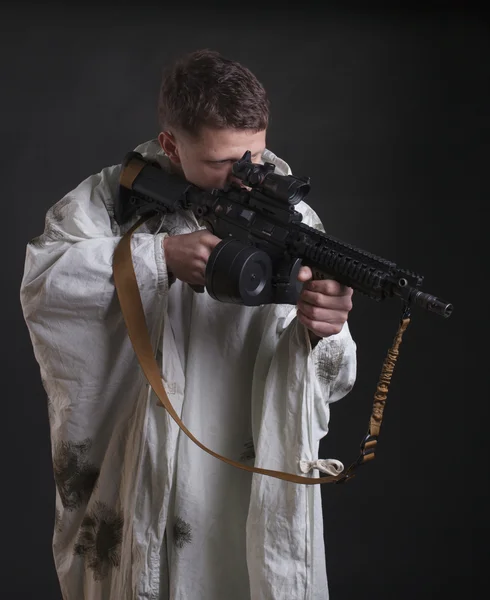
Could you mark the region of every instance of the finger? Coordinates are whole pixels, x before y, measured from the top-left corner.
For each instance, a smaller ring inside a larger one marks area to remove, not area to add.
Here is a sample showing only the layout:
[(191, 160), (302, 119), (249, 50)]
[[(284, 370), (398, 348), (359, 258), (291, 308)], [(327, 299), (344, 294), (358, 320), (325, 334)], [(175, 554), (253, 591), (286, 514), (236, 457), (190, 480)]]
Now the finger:
[(312, 320), (318, 322), (329, 322), (327, 323), (344, 322), (347, 320), (349, 311), (343, 306), (337, 309), (323, 308), (302, 302), (299, 302), (297, 306), (298, 310), (307, 317)]
[(324, 279), (320, 280), (312, 280), (305, 283), (303, 290), (306, 290), (331, 296), (352, 296), (353, 289), (333, 279)]
[(309, 291), (308, 289), (303, 289), (299, 297), (299, 302), (303, 302), (310, 305), (326, 309), (348, 311), (352, 310), (353, 305), (352, 300), (352, 295), (347, 294), (342, 296), (337, 296), (327, 295), (322, 293)]
[(202, 235), (200, 239), (200, 240), (205, 246), (211, 250), (214, 249), (215, 246), (222, 241), (221, 239), (213, 234), (206, 230), (204, 230)]
[(308, 318), (301, 310), (297, 310), (297, 317), (300, 322), (316, 335), (321, 338), (326, 337), (337, 334), (341, 332), (343, 327), (343, 323), (333, 322), (321, 322)]
[(192, 274), (192, 278), (191, 280), (193, 284), (200, 285), (205, 285), (206, 281), (205, 272), (205, 266), (204, 269), (201, 265), (201, 267), (197, 267), (193, 270)]
[(196, 247), (195, 252), (194, 259), (197, 264), (204, 264), (204, 265), (208, 262), (211, 252), (211, 250), (205, 245), (198, 245), (200, 246)]

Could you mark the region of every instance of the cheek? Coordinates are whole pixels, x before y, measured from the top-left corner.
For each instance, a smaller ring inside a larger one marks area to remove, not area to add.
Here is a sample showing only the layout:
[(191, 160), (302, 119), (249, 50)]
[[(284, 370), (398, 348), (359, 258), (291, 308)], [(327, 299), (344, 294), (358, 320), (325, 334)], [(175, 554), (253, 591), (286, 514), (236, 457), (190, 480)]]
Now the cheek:
[(201, 170), (197, 168), (195, 162), (186, 160), (185, 157), (181, 157), (181, 165), (185, 178), (190, 182), (200, 187), (203, 187), (203, 174)]
[(216, 188), (222, 188), (225, 186), (228, 176), (228, 172), (224, 169), (218, 169), (206, 166), (197, 165), (191, 163), (187, 164), (181, 163), (187, 180), (204, 189), (209, 190)]
[(201, 173), (202, 187), (209, 190), (216, 188), (223, 188), (226, 182), (226, 178), (219, 172), (212, 170), (207, 170)]

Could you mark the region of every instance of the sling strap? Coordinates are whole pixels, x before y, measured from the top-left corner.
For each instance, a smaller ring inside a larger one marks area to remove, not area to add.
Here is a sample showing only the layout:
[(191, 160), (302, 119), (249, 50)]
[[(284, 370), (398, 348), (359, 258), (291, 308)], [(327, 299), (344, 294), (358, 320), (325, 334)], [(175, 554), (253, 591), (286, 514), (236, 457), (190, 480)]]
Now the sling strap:
[(278, 471), (249, 466), (223, 456), (209, 449), (190, 432), (179, 417), (168, 398), (152, 346), (133, 264), (131, 249), (131, 240), (134, 233), (150, 216), (149, 215), (137, 221), (122, 237), (115, 250), (113, 260), (113, 275), (119, 301), (129, 337), (145, 377), (164, 407), (183, 432), (200, 448), (212, 456), (234, 467), (247, 471), (295, 483), (308, 485), (330, 483), (341, 483), (351, 479), (357, 467), (373, 459), (377, 442), (390, 382), (398, 355), (403, 334), (409, 323), (408, 309), (406, 308), (393, 343), (383, 364), (375, 395), (368, 431), (361, 444), (359, 457), (343, 473), (316, 478)]

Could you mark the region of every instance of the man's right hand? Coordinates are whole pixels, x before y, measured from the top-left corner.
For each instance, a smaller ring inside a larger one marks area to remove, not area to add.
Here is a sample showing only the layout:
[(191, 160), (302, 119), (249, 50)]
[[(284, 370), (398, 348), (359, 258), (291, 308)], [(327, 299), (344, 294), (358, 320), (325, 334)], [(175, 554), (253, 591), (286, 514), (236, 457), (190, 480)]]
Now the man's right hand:
[(206, 265), (213, 248), (222, 240), (208, 231), (204, 229), (189, 234), (171, 235), (165, 237), (163, 241), (163, 249), (167, 268), (174, 276), (182, 281), (193, 285), (197, 285), (201, 286), (205, 285), (205, 275)]

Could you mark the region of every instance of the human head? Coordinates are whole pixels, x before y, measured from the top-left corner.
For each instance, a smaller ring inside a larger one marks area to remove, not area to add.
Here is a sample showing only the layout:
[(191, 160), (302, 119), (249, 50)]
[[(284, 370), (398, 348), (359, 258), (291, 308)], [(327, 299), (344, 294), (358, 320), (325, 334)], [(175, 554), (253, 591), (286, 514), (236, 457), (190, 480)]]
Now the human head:
[(206, 189), (222, 188), (231, 177), (231, 167), (233, 162), (241, 158), (245, 151), (251, 150), (253, 162), (260, 162), (266, 141), (266, 132), (269, 120), (269, 102), (263, 86), (251, 71), (239, 63), (226, 58), (217, 52), (205, 49), (192, 52), (179, 59), (164, 72), (159, 96), (158, 113), (160, 128), (159, 141), (172, 163), (189, 181)]

